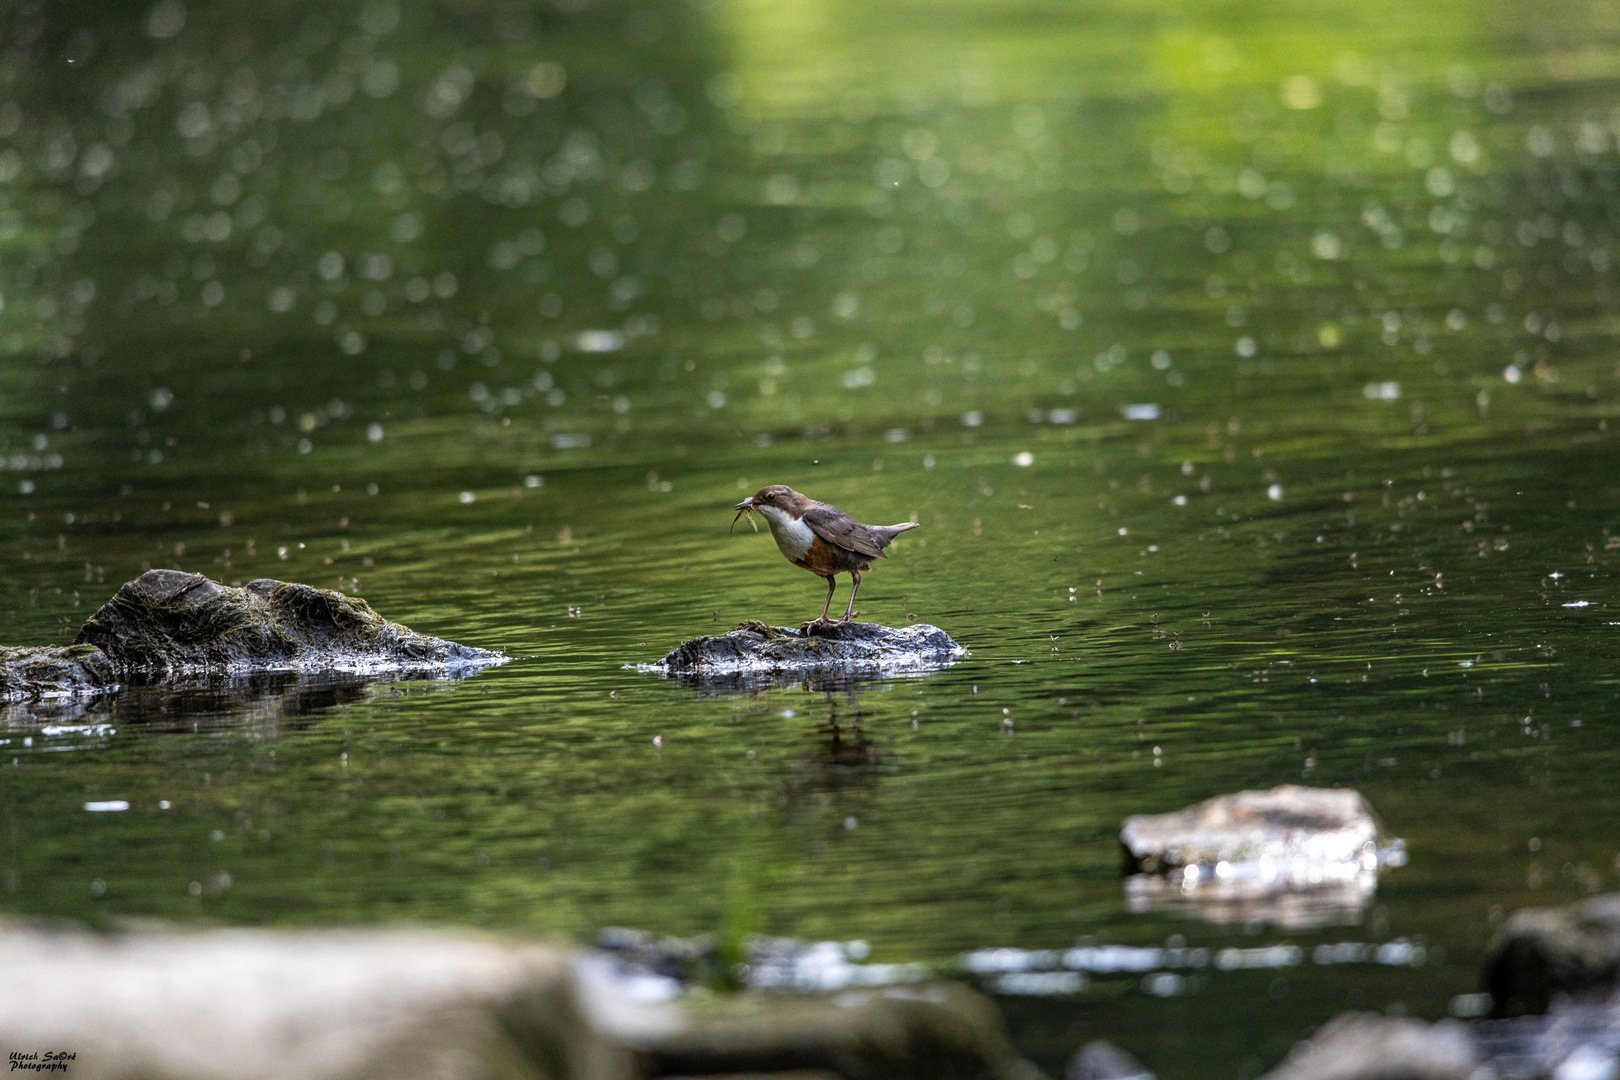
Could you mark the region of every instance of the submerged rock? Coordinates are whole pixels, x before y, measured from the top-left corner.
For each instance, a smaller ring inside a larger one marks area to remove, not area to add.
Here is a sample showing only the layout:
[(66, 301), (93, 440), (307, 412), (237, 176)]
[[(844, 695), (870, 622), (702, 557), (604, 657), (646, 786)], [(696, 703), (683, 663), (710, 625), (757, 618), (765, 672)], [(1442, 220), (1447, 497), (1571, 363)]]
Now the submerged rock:
[(207, 1075), (215, 1080), (419, 1080), (481, 1080), (486, 1077), (629, 1080), (658, 1076), (822, 1070), (847, 1080), (925, 1078), (1024, 1080), (1040, 1075), (1013, 1050), (996, 1009), (981, 996), (953, 984), (847, 991), (835, 995), (685, 994), (671, 981), (624, 976), (610, 957), (530, 941), (427, 929), (364, 929), (288, 932), (245, 929), (100, 935), (0, 925), (0, 1045), (75, 1051), (71, 1075), (89, 1080), (136, 1076), (157, 1080)]
[(1375, 891), (1379, 867), (1404, 864), (1404, 847), (1398, 839), (1388, 839), (1367, 801), (1354, 790), (1286, 786), (1219, 796), (1175, 813), (1132, 816), (1125, 821), (1120, 838), (1125, 861), (1127, 905), (1133, 911), (1180, 911), (1219, 923), (1265, 921), (1298, 928), (1354, 921)]
[(1586, 999), (1609, 996), (1620, 989), (1620, 893), (1608, 893), (1572, 905), (1524, 909), (1514, 912), (1498, 932), (1482, 978), (1494, 1004), (1494, 1015), (1506, 1017), (1545, 1013), (1559, 997)]
[(948, 667), (967, 653), (940, 628), (923, 623), (897, 629), (872, 623), (852, 623), (819, 629), (807, 636), (801, 630), (749, 620), (724, 635), (698, 637), (682, 643), (656, 664), (642, 665), (642, 669), (708, 680), (789, 673), (796, 675), (820, 671), (878, 675), (923, 673)]
[(0, 702), (10, 702), (81, 698), (117, 689), (117, 674), (112, 663), (102, 650), (90, 645), (77, 644), (65, 647), (0, 647)]
[(120, 671), (169, 675), (213, 671), (290, 670), (294, 671), (341, 670), (366, 673), (407, 670), (465, 668), (505, 662), (504, 655), (428, 636), (382, 618), (364, 600), (300, 584), (258, 578), (242, 587), (223, 586), (201, 574), (152, 569), (126, 585), (84, 624), (75, 643), (99, 647)]
[(1457, 1021), (1445, 1020), (1432, 1024), (1420, 1020), (1346, 1012), (1323, 1026), (1312, 1038), (1297, 1045), (1286, 1059), (1262, 1080), (1468, 1080), (1480, 1065), (1480, 1055), (1468, 1031)]

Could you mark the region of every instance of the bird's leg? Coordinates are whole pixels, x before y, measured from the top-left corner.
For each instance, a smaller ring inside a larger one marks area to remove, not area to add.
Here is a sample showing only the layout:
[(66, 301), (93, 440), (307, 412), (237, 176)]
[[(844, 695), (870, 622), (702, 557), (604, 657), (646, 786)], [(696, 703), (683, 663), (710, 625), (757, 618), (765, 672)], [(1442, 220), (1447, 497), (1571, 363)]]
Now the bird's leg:
[(827, 579), (828, 583), (828, 591), (823, 611), (819, 617), (804, 624), (801, 628), (801, 636), (809, 636), (810, 631), (814, 629), (831, 626), (836, 624), (828, 618), (828, 614), (836, 583), (834, 576), (829, 575)]
[(852, 577), (852, 590), (846, 612), (839, 624), (847, 624), (859, 613), (854, 610), (854, 605), (860, 582), (860, 575), (858, 571), (851, 571)]

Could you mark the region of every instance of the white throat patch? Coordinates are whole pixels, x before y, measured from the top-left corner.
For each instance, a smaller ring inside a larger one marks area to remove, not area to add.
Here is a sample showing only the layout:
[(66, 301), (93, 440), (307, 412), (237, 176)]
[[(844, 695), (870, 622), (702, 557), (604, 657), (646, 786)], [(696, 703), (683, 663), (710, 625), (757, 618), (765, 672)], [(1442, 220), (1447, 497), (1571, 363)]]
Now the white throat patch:
[(803, 558), (808, 551), (815, 537), (813, 530), (801, 519), (795, 518), (776, 506), (764, 505), (757, 508), (766, 518), (774, 538), (783, 554), (791, 560)]

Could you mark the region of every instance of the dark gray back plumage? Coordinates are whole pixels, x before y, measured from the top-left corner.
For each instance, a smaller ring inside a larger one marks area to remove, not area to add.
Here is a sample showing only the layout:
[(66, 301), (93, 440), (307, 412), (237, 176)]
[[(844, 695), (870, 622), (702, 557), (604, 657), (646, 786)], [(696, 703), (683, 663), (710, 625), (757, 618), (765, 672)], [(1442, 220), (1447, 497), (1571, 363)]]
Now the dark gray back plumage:
[(824, 542), (873, 558), (886, 558), (883, 549), (890, 545), (897, 535), (916, 527), (916, 523), (908, 522), (890, 526), (872, 526), (855, 521), (843, 512), (827, 504), (812, 501), (800, 517)]

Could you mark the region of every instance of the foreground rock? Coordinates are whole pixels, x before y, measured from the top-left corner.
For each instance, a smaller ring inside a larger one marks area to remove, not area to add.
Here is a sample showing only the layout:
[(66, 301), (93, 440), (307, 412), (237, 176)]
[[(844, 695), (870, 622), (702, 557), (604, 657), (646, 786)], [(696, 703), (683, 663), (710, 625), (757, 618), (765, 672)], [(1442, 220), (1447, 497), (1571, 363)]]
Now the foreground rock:
[(1475, 1016), (1493, 1003), (1495, 1019), (1433, 1023), (1360, 1014), (1342, 1014), (1302, 1044), (1264, 1080), (1482, 1080), (1535, 1077), (1556, 1080), (1611, 1080), (1620, 1074), (1620, 892), (1565, 906), (1523, 909), (1514, 913), (1500, 929), (1482, 974), (1490, 995), (1466, 995), (1453, 1001), (1454, 1013)]
[(75, 643), (99, 648), (119, 672), (170, 675), (215, 671), (287, 670), (292, 671), (340, 670), (367, 673), (408, 670), (465, 668), (505, 662), (501, 654), (423, 635), (377, 615), (364, 600), (300, 584), (258, 578), (242, 587), (226, 587), (199, 574), (153, 569), (127, 584), (83, 625)]
[(1375, 890), (1379, 867), (1404, 863), (1404, 849), (1399, 840), (1387, 839), (1374, 813), (1359, 793), (1346, 789), (1321, 789), (1285, 785), (1266, 791), (1249, 791), (1217, 797), (1175, 813), (1132, 816), (1125, 821), (1120, 838), (1125, 861), (1127, 906), (1134, 911), (1171, 911), (1193, 914), (1216, 923), (1270, 922), (1294, 928), (1355, 921)]
[(1040, 1075), (1014, 1052), (991, 1003), (961, 986), (941, 984), (816, 996), (673, 994), (666, 981), (626, 978), (602, 955), (464, 933), (406, 930), (145, 932), (112, 937), (0, 927), (0, 1046), (75, 1051), (70, 1075), (88, 1080), (137, 1076), (150, 1080), (207, 1076), (215, 1080), (472, 1080), (498, 1076), (520, 1080), (641, 1080), (648, 1077), (817, 1070), (849, 1080), (912, 1078), (1032, 1080)]
[(1484, 970), (1484, 985), (1494, 1001), (1494, 1015), (1504, 1017), (1545, 1013), (1561, 997), (1587, 1001), (1608, 997), (1620, 989), (1620, 893), (1609, 893), (1567, 906), (1524, 909), (1514, 912), (1498, 932)]
[(73, 645), (66, 647), (0, 647), (0, 702), (34, 702), (81, 697), (108, 692), (117, 688), (117, 674), (109, 658), (98, 648), (88, 645)]
[(966, 654), (966, 650), (939, 628), (924, 623), (896, 629), (872, 623), (852, 623), (817, 630), (808, 637), (797, 629), (749, 621), (723, 635), (699, 637), (684, 642), (655, 665), (643, 665), (643, 669), (706, 680), (784, 674), (800, 675), (820, 671), (877, 675), (924, 673), (948, 667)]
[(1322, 1027), (1312, 1038), (1297, 1045), (1285, 1060), (1262, 1080), (1469, 1080), (1480, 1064), (1480, 1055), (1467, 1029), (1455, 1020), (1431, 1024), (1418, 1020), (1347, 1012)]
[(1154, 1074), (1126, 1051), (1104, 1040), (1095, 1039), (1081, 1047), (1070, 1059), (1065, 1070), (1064, 1080), (1154, 1080)]
[(1603, 1002), (1563, 1000), (1555, 1002), (1549, 1014), (1477, 1021), (1467, 1025), (1481, 1054), (1493, 1069), (1485, 1078), (1547, 1077), (1553, 1080), (1611, 1080), (1620, 1074), (1620, 1001), (1613, 999)]
[(1420, 1020), (1361, 1013), (1342, 1013), (1294, 1048), (1285, 1061), (1261, 1080), (1554, 1080), (1610, 1080), (1620, 1074), (1620, 1010), (1612, 1003), (1557, 1006), (1549, 1016), (1466, 1022), (1444, 1020), (1431, 1024)]

